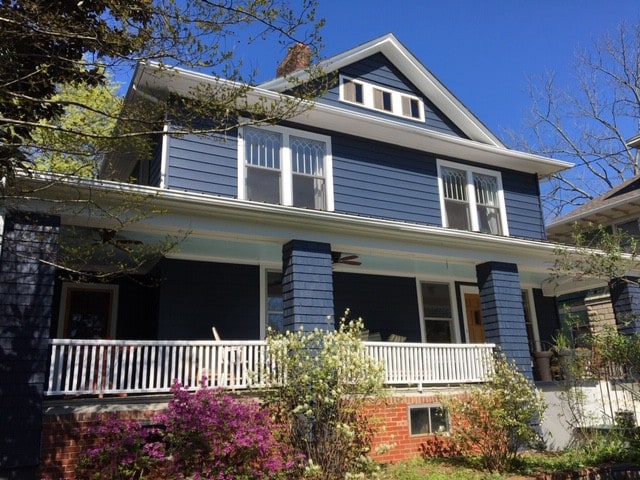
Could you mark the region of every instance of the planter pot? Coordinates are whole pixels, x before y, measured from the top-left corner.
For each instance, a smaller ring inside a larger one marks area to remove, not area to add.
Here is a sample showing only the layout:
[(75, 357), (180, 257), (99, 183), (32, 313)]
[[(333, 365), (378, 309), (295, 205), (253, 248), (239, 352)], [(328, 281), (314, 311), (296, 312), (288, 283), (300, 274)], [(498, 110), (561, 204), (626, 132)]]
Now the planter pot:
[(540, 381), (552, 381), (553, 379), (551, 368), (551, 357), (553, 356), (553, 352), (549, 351), (542, 351), (538, 352), (534, 352), (534, 359), (536, 368)]

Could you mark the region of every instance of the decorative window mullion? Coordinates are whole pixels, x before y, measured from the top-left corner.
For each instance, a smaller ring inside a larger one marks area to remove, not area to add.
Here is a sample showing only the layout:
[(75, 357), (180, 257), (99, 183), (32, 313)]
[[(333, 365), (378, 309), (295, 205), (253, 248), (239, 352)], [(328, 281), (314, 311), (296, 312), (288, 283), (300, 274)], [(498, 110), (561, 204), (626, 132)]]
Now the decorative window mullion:
[(475, 185), (473, 177), (473, 172), (468, 171), (466, 172), (467, 178), (467, 194), (469, 206), (470, 223), (472, 231), (479, 231), (480, 229), (478, 218), (476, 198)]
[(282, 166), (281, 191), (282, 205), (289, 206), (293, 205), (293, 197), (292, 188), (293, 184), (292, 173), (292, 157), (290, 145), (290, 138), (289, 134), (284, 134), (282, 139), (281, 156)]

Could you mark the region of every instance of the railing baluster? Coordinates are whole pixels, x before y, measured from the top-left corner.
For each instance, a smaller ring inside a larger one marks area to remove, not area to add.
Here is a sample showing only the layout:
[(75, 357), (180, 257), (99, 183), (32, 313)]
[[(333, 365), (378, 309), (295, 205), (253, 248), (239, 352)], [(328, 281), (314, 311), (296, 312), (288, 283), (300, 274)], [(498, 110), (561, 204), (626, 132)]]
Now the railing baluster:
[[(207, 384), (213, 387), (238, 389), (264, 385), (268, 382), (285, 382), (287, 377), (280, 360), (269, 355), (265, 341), (139, 341), (54, 339), (50, 341), (51, 349), (46, 395), (139, 392), (168, 392), (176, 379), (189, 388), (197, 388), (203, 375), (208, 376)], [(376, 342), (365, 342), (365, 354), (384, 366), (384, 382), (389, 385), (449, 384), (486, 381), (492, 371), (493, 345), (396, 343)]]

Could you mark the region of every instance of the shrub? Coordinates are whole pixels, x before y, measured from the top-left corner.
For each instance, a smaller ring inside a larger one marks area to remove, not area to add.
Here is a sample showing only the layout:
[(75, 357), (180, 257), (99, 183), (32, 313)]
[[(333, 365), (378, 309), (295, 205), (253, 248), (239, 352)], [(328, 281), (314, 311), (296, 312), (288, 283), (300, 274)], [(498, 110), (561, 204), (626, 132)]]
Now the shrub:
[(481, 386), (473, 389), (463, 397), (451, 397), (441, 399), (451, 415), (452, 425), (451, 437), (454, 443), (467, 455), (479, 454), (483, 466), (491, 471), (507, 471), (516, 464), (519, 448), (539, 446), (540, 439), (537, 424), (546, 408), (541, 394), (533, 385), (517, 368), (515, 364), (509, 363), (503, 355), (496, 355), (493, 374), (490, 380)]
[(434, 458), (453, 458), (461, 456), (463, 452), (457, 442), (448, 435), (439, 434), (435, 434), (426, 439), (424, 442), (420, 444), (420, 455), (426, 460)]
[(269, 353), (281, 368), (281, 375), (273, 379), (271, 386), (273, 394), (270, 400), (288, 426), (292, 445), (308, 458), (307, 470), (314, 478), (329, 479), (343, 479), (348, 472), (355, 470), (369, 453), (373, 432), (372, 423), (362, 412), (366, 404), (379, 398), (383, 390), (383, 368), (367, 356), (361, 337), (363, 325), (361, 320), (347, 322), (344, 318), (337, 331), (316, 330), (309, 332), (300, 331), (292, 333), (269, 335), (268, 340)]
[(300, 462), (286, 442), (279, 438), (278, 433), (282, 431), (270, 417), (269, 411), (253, 400), (242, 400), (215, 389), (202, 388), (191, 394), (177, 382), (172, 389), (173, 395), (166, 410), (152, 419), (163, 428), (147, 432), (134, 421), (109, 420), (91, 430), (91, 435), (99, 444), (85, 452), (78, 470), (80, 478), (103, 479), (132, 479), (189, 478), (205, 480), (264, 479), (291, 478), (295, 476)]
[(106, 479), (123, 479), (144, 478), (153, 467), (155, 461), (165, 457), (164, 444), (153, 441), (147, 441), (147, 433), (137, 421), (109, 417), (102, 422), (90, 428), (83, 452), (76, 470), (77, 478)]

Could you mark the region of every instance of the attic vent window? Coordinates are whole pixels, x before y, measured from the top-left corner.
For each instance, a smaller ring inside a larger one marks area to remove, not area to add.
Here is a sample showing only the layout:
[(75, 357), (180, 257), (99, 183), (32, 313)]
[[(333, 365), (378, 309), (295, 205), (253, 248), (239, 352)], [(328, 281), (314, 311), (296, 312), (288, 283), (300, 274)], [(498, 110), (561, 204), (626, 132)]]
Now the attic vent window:
[(353, 81), (345, 79), (343, 86), (344, 100), (350, 102), (361, 104), (365, 103), (364, 102), (363, 89), (363, 84)]
[(377, 86), (364, 82), (341, 76), (340, 79), (340, 100), (346, 103), (356, 104), (366, 108), (409, 119), (422, 122), (425, 122), (424, 109), (424, 102), (418, 97), (401, 92)]

